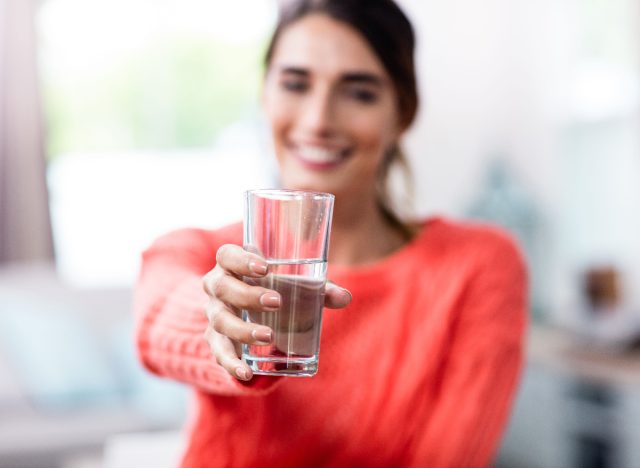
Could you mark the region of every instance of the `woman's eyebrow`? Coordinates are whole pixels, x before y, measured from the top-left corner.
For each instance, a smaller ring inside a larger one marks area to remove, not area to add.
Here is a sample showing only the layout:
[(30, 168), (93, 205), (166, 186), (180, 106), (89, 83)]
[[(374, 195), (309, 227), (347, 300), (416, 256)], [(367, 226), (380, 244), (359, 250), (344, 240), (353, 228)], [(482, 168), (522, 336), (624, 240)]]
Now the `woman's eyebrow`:
[(385, 81), (383, 78), (378, 75), (372, 73), (366, 72), (351, 72), (344, 74), (341, 78), (343, 82), (352, 83), (362, 83), (369, 84), (377, 86), (382, 86)]
[(290, 74), (299, 76), (303, 76), (305, 77), (309, 75), (309, 71), (307, 69), (298, 67), (288, 66), (284, 66), (280, 68), (280, 72), (283, 74)]
[[(371, 72), (361, 71), (356, 71), (354, 72), (347, 72), (341, 76), (341, 81), (348, 83), (361, 83), (370, 84), (376, 86), (384, 86), (385, 80), (380, 76)], [(311, 74), (308, 69), (302, 67), (285, 65), (279, 68), (281, 74), (293, 75), (301, 77), (307, 77)]]

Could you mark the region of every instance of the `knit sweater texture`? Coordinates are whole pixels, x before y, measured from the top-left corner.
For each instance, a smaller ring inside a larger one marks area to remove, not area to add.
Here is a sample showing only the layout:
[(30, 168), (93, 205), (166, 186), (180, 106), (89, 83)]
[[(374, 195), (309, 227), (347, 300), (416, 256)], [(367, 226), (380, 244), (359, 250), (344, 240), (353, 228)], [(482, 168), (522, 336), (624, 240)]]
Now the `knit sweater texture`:
[(431, 217), (408, 245), (375, 263), (361, 266), (329, 265), (328, 278), (352, 292), (353, 302), (343, 310), (324, 310), (318, 375), (308, 378), (257, 376), (247, 383), (235, 379), (217, 364), (203, 336), (207, 323), (203, 310), (207, 300), (201, 277), (215, 266), (216, 249), (225, 243), (242, 244), (242, 227), (238, 223), (218, 230), (184, 229), (164, 235), (145, 251), (135, 297), (137, 347), (142, 364), (154, 374), (183, 382), (194, 389), (195, 413), (189, 428), (189, 441), (181, 463), (184, 468), (217, 467), (485, 467), (491, 464), (505, 426), (521, 369), (527, 305), (526, 270), (520, 252), (510, 237), (498, 228)]

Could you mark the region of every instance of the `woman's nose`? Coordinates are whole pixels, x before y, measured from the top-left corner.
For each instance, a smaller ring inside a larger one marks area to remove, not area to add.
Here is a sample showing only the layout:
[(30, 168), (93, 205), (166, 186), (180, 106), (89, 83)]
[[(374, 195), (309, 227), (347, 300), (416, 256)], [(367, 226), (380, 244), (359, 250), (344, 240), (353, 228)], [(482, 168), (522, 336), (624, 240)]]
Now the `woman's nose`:
[(329, 92), (318, 92), (311, 95), (307, 103), (303, 107), (301, 119), (301, 123), (305, 131), (316, 136), (328, 136), (335, 131), (336, 121), (334, 113), (334, 107), (331, 101), (331, 97)]

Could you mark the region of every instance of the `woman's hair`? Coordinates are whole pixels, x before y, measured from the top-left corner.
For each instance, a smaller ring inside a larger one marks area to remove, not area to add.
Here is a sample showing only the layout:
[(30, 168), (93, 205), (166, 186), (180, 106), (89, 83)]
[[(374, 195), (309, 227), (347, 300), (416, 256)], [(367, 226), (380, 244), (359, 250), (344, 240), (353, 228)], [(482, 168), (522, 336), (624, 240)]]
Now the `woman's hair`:
[[(404, 130), (409, 127), (415, 118), (418, 107), (418, 98), (414, 60), (415, 39), (412, 25), (399, 7), (391, 0), (287, 0), (282, 5), (277, 26), (266, 51), (265, 66), (269, 67), (277, 42), (283, 30), (296, 21), (310, 14), (323, 14), (352, 27), (363, 36), (385, 68), (393, 83), (396, 96), (400, 127)], [(394, 164), (403, 169), (406, 184), (411, 192), (411, 181), (407, 161), (398, 145), (388, 150), (377, 177), (377, 202), (380, 210), (389, 223), (399, 229), (405, 236), (410, 237), (413, 232), (413, 228), (401, 221), (398, 215), (393, 209), (389, 189), (389, 173)]]

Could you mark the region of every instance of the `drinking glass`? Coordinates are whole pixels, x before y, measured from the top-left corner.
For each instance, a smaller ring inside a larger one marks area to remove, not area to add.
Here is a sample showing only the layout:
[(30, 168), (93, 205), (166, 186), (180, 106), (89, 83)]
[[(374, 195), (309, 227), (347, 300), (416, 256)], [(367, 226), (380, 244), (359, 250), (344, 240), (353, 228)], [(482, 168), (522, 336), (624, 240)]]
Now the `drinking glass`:
[(277, 312), (254, 312), (243, 309), (242, 316), (245, 321), (270, 327), (273, 332), (272, 342), (267, 345), (242, 345), (242, 357), (256, 375), (313, 376), (317, 372), (329, 242), (334, 196), (326, 193), (292, 190), (253, 190), (245, 192), (244, 223), (244, 248), (263, 257), (268, 265), (267, 275), (261, 278), (243, 278), (247, 284), (256, 285), (277, 291), (281, 297), (281, 304)]

